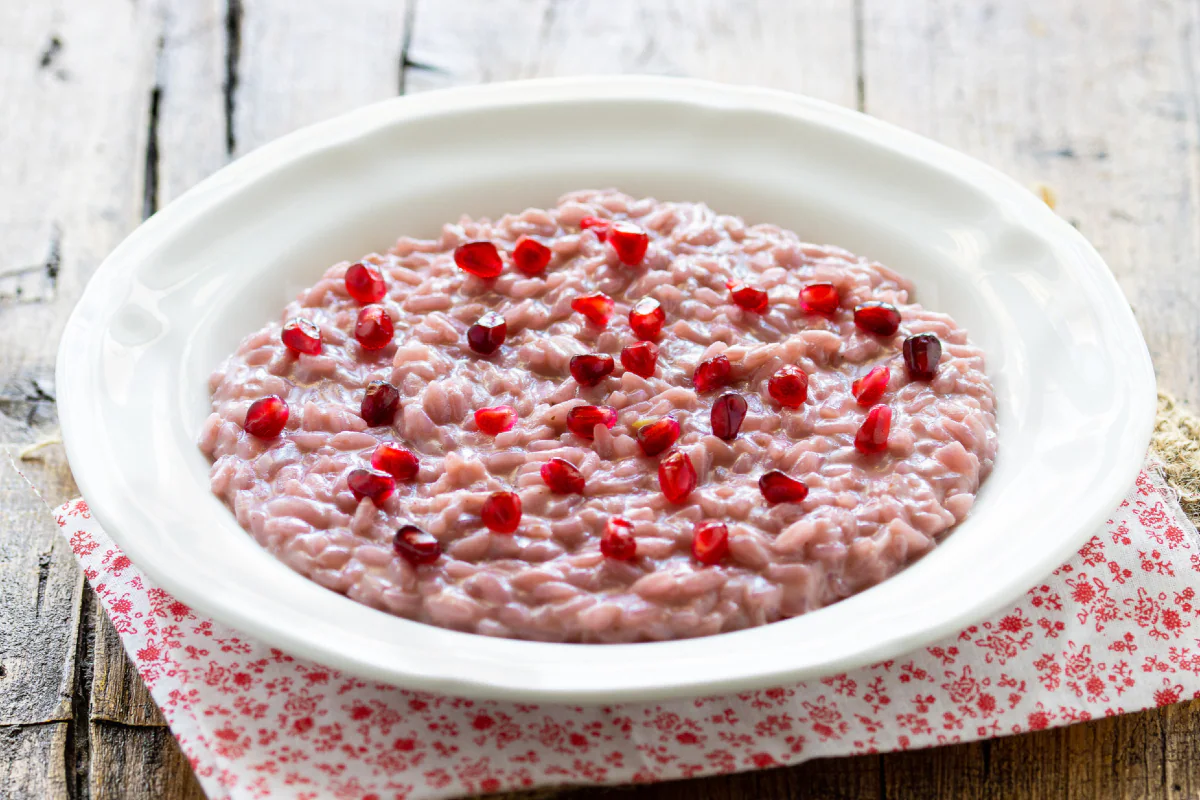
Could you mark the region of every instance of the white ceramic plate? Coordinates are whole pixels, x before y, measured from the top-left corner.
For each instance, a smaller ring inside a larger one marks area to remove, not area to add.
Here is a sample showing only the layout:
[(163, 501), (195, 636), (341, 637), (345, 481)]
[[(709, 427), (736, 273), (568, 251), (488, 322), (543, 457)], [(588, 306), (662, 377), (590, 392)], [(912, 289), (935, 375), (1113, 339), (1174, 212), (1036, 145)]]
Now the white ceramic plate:
[[(473, 696), (584, 703), (738, 690), (831, 673), (901, 654), (977, 620), (1018, 596), (1064, 561), (1105, 519), (1131, 485), (1147, 448), (1155, 402), (1155, 380), (1145, 344), (1126, 302), (1104, 263), (1082, 237), (1024, 188), (972, 159), (902, 130), (835, 106), (779, 92), (669, 79), (625, 78), (525, 82), (431, 93), (377, 104), (292, 134), (237, 161), (174, 202), (134, 232), (98, 269), (68, 324), (58, 362), (59, 411), (71, 467), (96, 516), (137, 565), (159, 584), (201, 612), (288, 651), (358, 674), (414, 688)], [(718, 210), (794, 229), (810, 241), (834, 243), (882, 261), (914, 279), (921, 304), (953, 315), (985, 350), (999, 405), (1000, 448), (997, 464), (967, 521), (925, 559), (880, 586), (813, 614), (751, 630), (700, 639), (636, 645), (565, 645), (503, 640), (442, 630), (371, 610), (306, 580), (261, 550), (208, 489), (208, 464), (194, 443), (210, 407), (206, 379), (215, 365), (333, 262), (388, 247), (399, 234), (434, 236), (443, 221), (551, 204), (563, 191), (602, 185), (665, 199), (703, 200)]]

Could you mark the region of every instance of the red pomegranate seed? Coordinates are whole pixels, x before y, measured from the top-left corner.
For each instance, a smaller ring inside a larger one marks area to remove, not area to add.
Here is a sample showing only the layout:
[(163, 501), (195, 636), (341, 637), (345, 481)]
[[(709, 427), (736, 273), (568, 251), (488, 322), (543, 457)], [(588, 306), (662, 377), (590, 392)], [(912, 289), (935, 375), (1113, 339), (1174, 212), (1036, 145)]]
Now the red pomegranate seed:
[(695, 389), (699, 392), (704, 393), (720, 387), (727, 383), (731, 372), (731, 365), (727, 357), (723, 355), (718, 355), (711, 359), (701, 362), (696, 368), (693, 375), (693, 382)]
[(665, 313), (656, 299), (646, 297), (639, 301), (630, 312), (629, 317), (630, 326), (637, 337), (643, 340), (655, 340), (659, 335), (666, 319)]
[(768, 310), (769, 300), (767, 292), (735, 281), (731, 281), (726, 284), (730, 291), (734, 303), (745, 310), (761, 314)]
[(603, 406), (582, 405), (572, 408), (568, 413), (566, 420), (567, 428), (572, 432), (586, 439), (594, 439), (595, 426), (600, 424), (610, 429), (616, 424), (617, 414), (614, 408)]
[(353, 299), (364, 305), (376, 303), (383, 299), (386, 294), (386, 283), (376, 267), (359, 262), (351, 265), (347, 270), (345, 276), (345, 284), (347, 291)]
[(910, 379), (932, 381), (936, 374), (942, 351), (942, 344), (936, 335), (932, 333), (923, 333), (906, 338), (903, 344), (903, 356)]
[(897, 332), (901, 319), (900, 313), (893, 305), (877, 301), (868, 301), (857, 306), (854, 310), (854, 322), (862, 330), (882, 336), (889, 336)]
[(761, 476), (759, 480), (760, 491), (768, 503), (775, 504), (789, 502), (802, 502), (808, 494), (808, 487), (802, 482), (794, 479), (782, 472), (777, 470), (768, 472)]
[(612, 223), (608, 231), (608, 241), (612, 246), (621, 262), (629, 266), (636, 266), (641, 264), (644, 259), (648, 247), (649, 239), (648, 234), (638, 226), (630, 222), (622, 221)]
[(881, 399), (887, 388), (890, 378), (890, 369), (885, 366), (878, 366), (853, 382), (851, 388), (853, 395), (860, 406), (869, 407), (875, 404)]
[(360, 414), (370, 427), (392, 425), (396, 414), (400, 406), (400, 396), (397, 388), (384, 381), (373, 381), (368, 384), (360, 410)]
[(651, 457), (660, 454), (668, 449), (679, 439), (681, 432), (681, 427), (675, 419), (668, 416), (641, 427), (637, 431), (637, 440), (644, 454)]
[(876, 405), (869, 410), (863, 423), (856, 435), (854, 445), (859, 452), (866, 454), (877, 454), (886, 451), (892, 416), (891, 408), (885, 405)]
[(572, 301), (571, 308), (587, 317), (594, 324), (601, 327), (606, 325), (611, 317), (614, 306), (613, 300), (603, 293), (598, 292), (593, 294), (579, 296)]
[(355, 338), (364, 349), (371, 351), (382, 349), (392, 342), (394, 331), (393, 323), (390, 316), (382, 306), (372, 305), (361, 308), (358, 314), (355, 329)]
[(603, 555), (614, 560), (625, 561), (633, 559), (636, 555), (637, 546), (636, 539), (632, 536), (633, 526), (631, 522), (621, 517), (613, 517), (608, 520), (605, 527), (605, 531), (600, 540), (600, 550)]
[(467, 330), (467, 342), (471, 350), (482, 355), (488, 355), (496, 351), (505, 341), (507, 334), (507, 326), (504, 317), (496, 312), (486, 312)]
[(809, 377), (801, 368), (791, 365), (786, 365), (778, 370), (768, 381), (768, 392), (772, 398), (782, 406), (790, 408), (797, 408), (806, 403), (809, 383)]
[(289, 416), (289, 409), (285, 401), (274, 394), (254, 401), (248, 408), (244, 425), (244, 431), (261, 439), (270, 439), (278, 436), (285, 426)]
[(585, 217), (580, 220), (579, 226), (583, 230), (592, 230), (600, 242), (606, 241), (610, 225), (609, 221), (601, 218), (593, 217)]
[(695, 559), (705, 565), (714, 565), (722, 561), (729, 553), (728, 530), (725, 524), (713, 521), (707, 521), (697, 525), (694, 530), (692, 546), (692, 554)]
[(417, 456), (410, 451), (393, 442), (385, 442), (378, 445), (371, 458), (371, 467), (389, 474), (398, 481), (408, 481), (413, 479), (418, 475), (420, 466)]
[(512, 254), (512, 259), (515, 267), (524, 274), (531, 276), (542, 274), (550, 262), (552, 255), (551, 249), (541, 242), (528, 237), (523, 237), (517, 241)]
[(615, 363), (611, 356), (605, 355), (587, 354), (571, 357), (569, 364), (570, 373), (579, 385), (585, 387), (593, 387), (614, 371)]
[(281, 341), (287, 348), (297, 354), (317, 355), (321, 353), (322, 347), (319, 327), (311, 321), (301, 318), (293, 318), (283, 326), (281, 334)]
[(830, 315), (836, 312), (840, 306), (840, 298), (837, 288), (831, 283), (814, 283), (801, 288), (799, 295), (800, 308), (807, 313)]
[(361, 500), (365, 497), (369, 497), (377, 506), (390, 497), (395, 488), (395, 480), (389, 473), (375, 469), (354, 469), (347, 475), (347, 483), (356, 500)]
[(623, 348), (620, 354), (620, 358), (622, 365), (626, 370), (647, 379), (654, 374), (658, 355), (658, 348), (653, 342), (641, 342)]
[(713, 433), (719, 438), (727, 441), (736, 438), (747, 412), (747, 401), (738, 394), (733, 392), (724, 394), (714, 403), (710, 413), (710, 417)]
[(687, 454), (676, 450), (660, 461), (658, 469), (658, 477), (661, 490), (670, 503), (681, 504), (697, 485), (697, 475), (691, 460)]
[(413, 525), (405, 525), (398, 530), (393, 542), (393, 547), (396, 553), (415, 565), (430, 564), (438, 560), (441, 555), (441, 546), (436, 538)]
[(543, 480), (552, 493), (563, 494), (583, 494), (585, 485), (585, 479), (579, 470), (569, 462), (561, 458), (553, 458), (541, 466), (540, 473)]
[(516, 410), (506, 404), (494, 407), (488, 407), (479, 409), (474, 412), (474, 418), (477, 426), (482, 433), (493, 436), (510, 430), (516, 425), (517, 417)]
[(457, 266), (464, 271), (485, 280), (494, 279), (500, 275), (503, 267), (502, 259), (495, 245), (489, 241), (473, 241), (461, 245), (456, 248), (454, 254), (454, 259)]
[(511, 492), (497, 492), (490, 495), (485, 501), (481, 511), (481, 518), (485, 526), (490, 530), (497, 533), (508, 534), (515, 532), (519, 525), (522, 515), (522, 503), (518, 494)]

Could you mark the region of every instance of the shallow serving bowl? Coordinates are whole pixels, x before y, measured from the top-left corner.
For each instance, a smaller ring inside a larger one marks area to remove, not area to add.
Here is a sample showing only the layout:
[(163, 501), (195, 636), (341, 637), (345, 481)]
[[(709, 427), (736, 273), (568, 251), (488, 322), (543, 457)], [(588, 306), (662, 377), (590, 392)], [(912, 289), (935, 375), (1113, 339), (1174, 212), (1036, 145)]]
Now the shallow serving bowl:
[[(471, 696), (585, 703), (739, 690), (832, 673), (902, 654), (975, 621), (1009, 602), (1059, 565), (1102, 523), (1131, 485), (1146, 452), (1155, 404), (1154, 374), (1139, 328), (1107, 267), (1081, 236), (1026, 189), (968, 157), (860, 114), (802, 97), (777, 92), (671, 79), (609, 78), (525, 82), (440, 92), (388, 101), (300, 131), (240, 159), (180, 198), (135, 231), (99, 268), (67, 325), (58, 362), (59, 409), (70, 464), (92, 511), (139, 568), (196, 610), (278, 647), (354, 673), (412, 688)], [(372, 610), (304, 579), (261, 550), (208, 488), (208, 464), (194, 442), (210, 407), (206, 378), (219, 361), (334, 262), (385, 249), (401, 234), (434, 236), (446, 220), (547, 206), (568, 189), (609, 186), (665, 200), (703, 200), (717, 210), (794, 229), (810, 241), (834, 243), (892, 266), (913, 279), (922, 305), (952, 314), (984, 349), (998, 400), (1001, 450), (970, 517), (926, 558), (875, 588), (813, 614), (751, 630), (700, 639), (633, 645), (568, 645), (502, 640), (438, 629)]]

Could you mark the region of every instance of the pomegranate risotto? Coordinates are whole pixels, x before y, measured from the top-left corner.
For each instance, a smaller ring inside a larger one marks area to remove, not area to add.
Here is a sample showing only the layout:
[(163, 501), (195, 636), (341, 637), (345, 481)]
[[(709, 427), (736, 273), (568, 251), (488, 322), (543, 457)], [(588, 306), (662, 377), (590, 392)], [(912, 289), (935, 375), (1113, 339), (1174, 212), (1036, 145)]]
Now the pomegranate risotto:
[(211, 486), (260, 544), (294, 570), (363, 604), (429, 624), (494, 636), (573, 642), (631, 642), (701, 636), (773, 622), (821, 608), (884, 580), (918, 558), (967, 515), (997, 452), (995, 404), (982, 353), (952, 319), (912, 303), (904, 277), (836, 247), (810, 244), (774, 225), (750, 225), (697, 203), (664, 203), (608, 191), (568, 193), (554, 208), (446, 225), (437, 240), (400, 239), (390, 252), (333, 266), (274, 321), (247, 338), (211, 377), (213, 412), (201, 430), (200, 447), (212, 459)]

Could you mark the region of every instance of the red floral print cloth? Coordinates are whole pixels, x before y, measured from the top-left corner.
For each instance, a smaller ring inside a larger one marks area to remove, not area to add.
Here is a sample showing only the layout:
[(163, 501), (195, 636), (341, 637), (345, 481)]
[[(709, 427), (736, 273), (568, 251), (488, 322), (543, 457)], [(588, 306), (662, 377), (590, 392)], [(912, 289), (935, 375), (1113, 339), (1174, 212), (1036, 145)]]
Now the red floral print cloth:
[(1200, 540), (1152, 463), (1111, 519), (1071, 560), (1003, 612), (930, 647), (894, 660), (813, 681), (730, 696), (589, 708), (480, 701), (408, 691), (368, 682), (260, 644), (199, 615), (147, 581), (93, 520), (84, 500), (67, 503), (55, 513), (64, 534), (210, 798), (339, 798), (361, 800), (439, 798), (551, 784), (653, 781), (792, 764), (818, 757), (908, 749), (1016, 733), (1159, 706), (1200, 695)]

